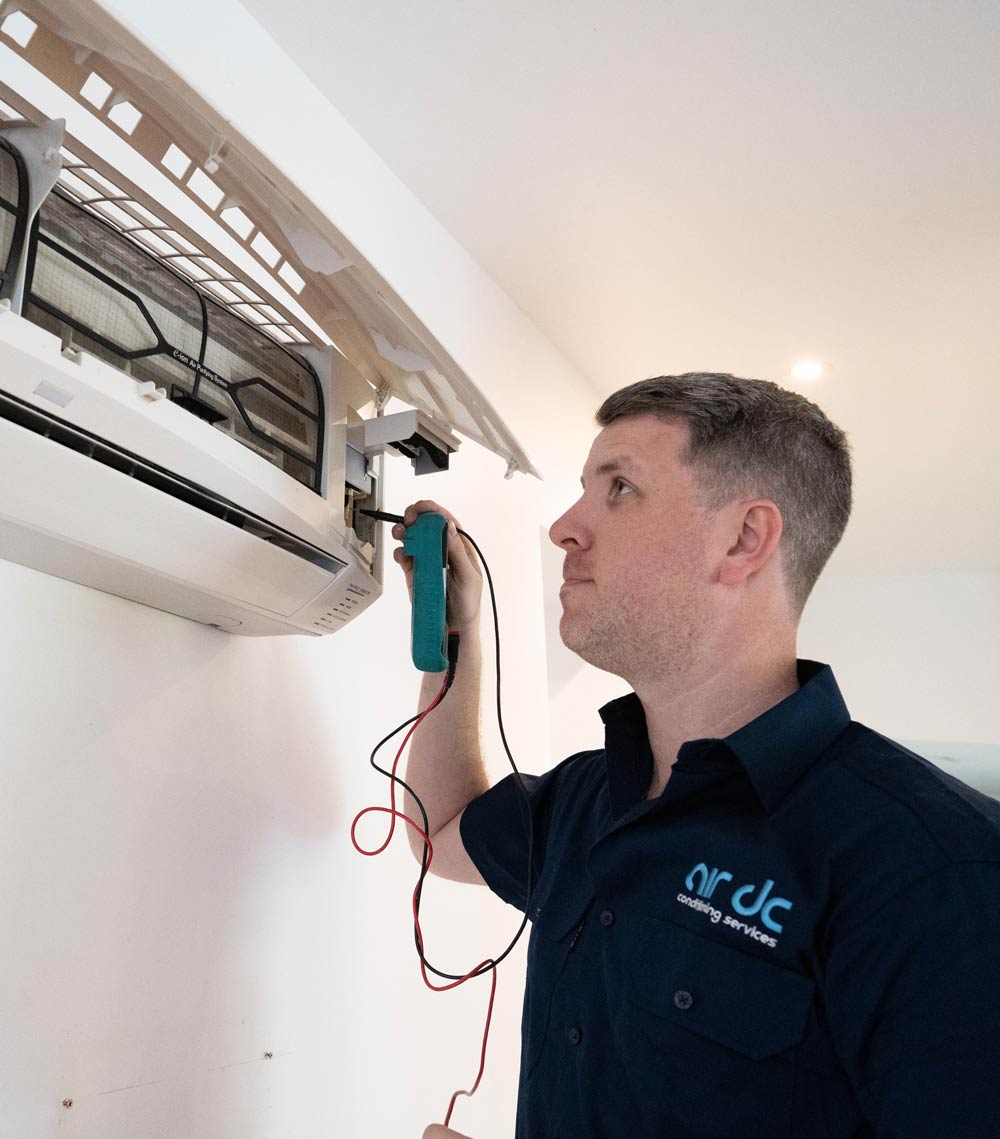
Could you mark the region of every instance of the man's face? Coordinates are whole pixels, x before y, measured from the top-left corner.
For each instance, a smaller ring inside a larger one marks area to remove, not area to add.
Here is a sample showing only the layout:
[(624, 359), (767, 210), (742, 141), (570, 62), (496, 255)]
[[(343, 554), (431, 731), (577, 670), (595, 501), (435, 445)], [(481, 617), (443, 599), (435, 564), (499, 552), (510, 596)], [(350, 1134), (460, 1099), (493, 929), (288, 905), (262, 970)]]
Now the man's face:
[[(700, 635), (710, 617), (709, 523), (700, 510), (692, 473), (679, 462), (688, 434), (687, 424), (668, 424), (648, 414), (620, 419), (602, 430), (594, 441), (582, 475), (584, 486), (580, 499), (550, 527), (549, 537), (564, 553), (564, 577), (586, 579), (564, 585), (559, 595), (563, 608), (559, 634), (568, 648), (596, 667), (630, 680), (680, 674), (696, 659)], [(600, 472), (602, 465), (621, 459), (620, 470)]]

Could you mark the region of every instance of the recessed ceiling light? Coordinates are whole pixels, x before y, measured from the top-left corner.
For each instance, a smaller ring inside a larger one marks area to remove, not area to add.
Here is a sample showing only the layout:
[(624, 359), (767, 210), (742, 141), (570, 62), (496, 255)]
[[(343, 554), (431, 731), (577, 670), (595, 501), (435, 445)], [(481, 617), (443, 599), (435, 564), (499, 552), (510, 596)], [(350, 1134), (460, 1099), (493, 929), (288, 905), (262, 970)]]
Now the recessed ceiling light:
[(798, 380), (807, 381), (816, 380), (822, 377), (823, 371), (822, 365), (817, 361), (808, 360), (799, 362), (792, 368), (792, 377)]

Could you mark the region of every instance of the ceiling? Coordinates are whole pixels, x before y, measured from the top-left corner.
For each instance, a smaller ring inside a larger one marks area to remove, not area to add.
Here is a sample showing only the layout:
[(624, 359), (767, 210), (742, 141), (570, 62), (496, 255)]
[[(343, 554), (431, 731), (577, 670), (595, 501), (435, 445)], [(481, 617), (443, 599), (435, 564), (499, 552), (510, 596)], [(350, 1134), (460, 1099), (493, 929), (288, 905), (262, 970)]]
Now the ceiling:
[[(852, 439), (856, 477), (856, 512), (830, 570), (873, 573), (1000, 572), (995, 501), (1000, 490), (997, 438), (1000, 415), (1000, 116), (997, 112), (1000, 6), (994, 0), (823, 5), (757, 0), (711, 4), (689, 0), (485, 2), (430, 0), (244, 0), (244, 5), (383, 159), (594, 386), (595, 399), (647, 375), (712, 369), (774, 380), (814, 398)], [(804, 357), (824, 363), (824, 379), (811, 383), (792, 380), (790, 367)]]

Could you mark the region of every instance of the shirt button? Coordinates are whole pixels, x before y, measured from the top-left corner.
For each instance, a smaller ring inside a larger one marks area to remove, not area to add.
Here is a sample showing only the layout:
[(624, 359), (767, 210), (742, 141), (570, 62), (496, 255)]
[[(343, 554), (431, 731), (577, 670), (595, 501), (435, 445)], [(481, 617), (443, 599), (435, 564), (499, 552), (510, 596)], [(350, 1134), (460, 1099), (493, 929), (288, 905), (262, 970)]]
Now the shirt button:
[(569, 1029), (567, 1033), (567, 1039), (570, 1045), (579, 1045), (582, 1039), (582, 1033), (580, 1029), (574, 1026)]
[(600, 921), (603, 926), (608, 927), (614, 923), (614, 915), (612, 911), (608, 910), (605, 910), (600, 913), (599, 918)]
[(674, 1002), (676, 1007), (680, 1009), (685, 1010), (691, 1007), (693, 1003), (692, 995), (688, 991), (680, 990), (674, 993)]

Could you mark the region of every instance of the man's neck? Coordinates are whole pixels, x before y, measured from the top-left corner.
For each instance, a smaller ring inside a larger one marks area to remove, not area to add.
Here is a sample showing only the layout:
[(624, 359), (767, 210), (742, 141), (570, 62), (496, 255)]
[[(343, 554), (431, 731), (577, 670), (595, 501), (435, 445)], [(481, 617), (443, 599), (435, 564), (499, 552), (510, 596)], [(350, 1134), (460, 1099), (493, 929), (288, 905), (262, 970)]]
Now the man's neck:
[(668, 685), (633, 686), (643, 706), (655, 768), (646, 798), (658, 797), (665, 786), (681, 745), (688, 740), (707, 738), (724, 738), (755, 719), (799, 689), (794, 642), (789, 650), (768, 655), (765, 659), (733, 659), (718, 667), (704, 667), (699, 674), (673, 678)]

